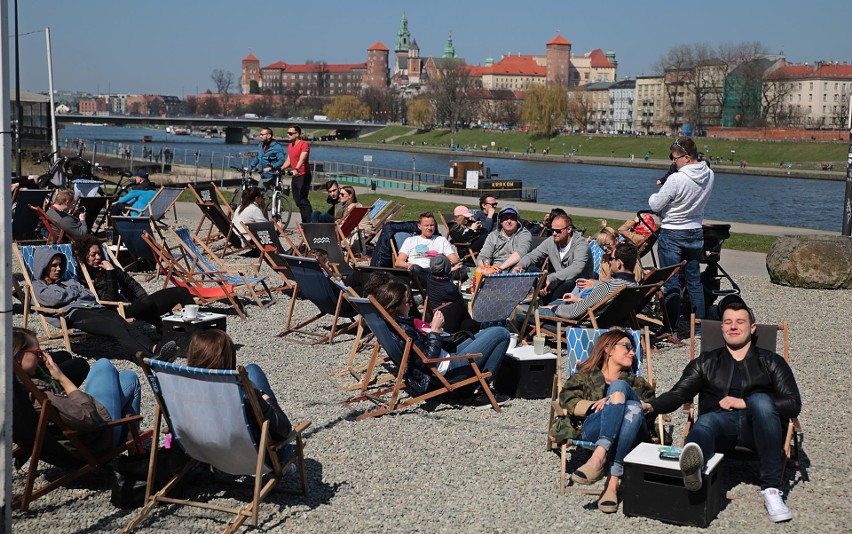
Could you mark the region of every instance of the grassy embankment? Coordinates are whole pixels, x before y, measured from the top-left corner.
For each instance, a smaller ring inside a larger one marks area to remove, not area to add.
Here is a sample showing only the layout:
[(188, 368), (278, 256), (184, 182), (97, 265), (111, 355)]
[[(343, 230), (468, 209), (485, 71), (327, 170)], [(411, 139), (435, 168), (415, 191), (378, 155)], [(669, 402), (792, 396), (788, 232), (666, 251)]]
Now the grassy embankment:
[[(493, 141), (496, 147), (508, 147), (509, 151), (523, 153), (531, 143), (539, 155), (547, 147), (551, 148), (551, 155), (560, 156), (576, 150), (576, 157), (588, 156), (626, 158), (632, 153), (636, 159), (641, 159), (646, 152), (650, 152), (653, 159), (666, 159), (672, 139), (666, 137), (569, 134), (550, 138), (537, 138), (518, 131), (502, 132), (479, 129), (465, 129), (453, 134), (446, 130), (434, 130), (422, 132), (403, 126), (390, 126), (356, 140), (338, 141), (342, 145), (357, 143), (375, 144), (393, 137), (388, 143), (412, 142), (422, 147), (424, 142), (428, 148), (448, 147), (452, 141), (458, 146), (490, 146)], [(750, 166), (778, 168), (780, 162), (792, 162), (795, 169), (816, 170), (821, 163), (832, 163), (836, 168), (844, 166), (847, 154), (848, 143), (844, 141), (831, 143), (797, 142), (736, 141), (706, 138), (697, 138), (698, 149), (713, 157), (720, 157), (729, 164), (732, 157), (737, 164), (743, 158)], [(397, 138), (410, 132), (416, 132), (401, 139)]]

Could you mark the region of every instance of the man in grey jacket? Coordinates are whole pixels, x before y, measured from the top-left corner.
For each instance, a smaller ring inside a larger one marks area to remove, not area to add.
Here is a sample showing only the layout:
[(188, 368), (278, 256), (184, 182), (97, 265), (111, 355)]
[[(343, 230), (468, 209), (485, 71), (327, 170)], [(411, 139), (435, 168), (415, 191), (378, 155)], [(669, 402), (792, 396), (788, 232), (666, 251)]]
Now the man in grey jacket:
[(49, 218), (56, 222), (66, 235), (73, 239), (78, 239), (88, 235), (88, 230), (85, 217), (85, 212), (81, 211), (76, 217), (68, 212), (73, 201), (74, 193), (70, 190), (63, 189), (57, 192), (54, 201), (46, 213)]
[(508, 270), (518, 263), (522, 257), (528, 253), (531, 247), (532, 235), (527, 229), (522, 227), (519, 218), (519, 212), (513, 207), (509, 206), (499, 212), (499, 221), (500, 227), (499, 231), (489, 233), (477, 257), (479, 265), (488, 264), (493, 266), (500, 272)]
[(531, 267), (539, 268), (545, 258), (549, 259), (553, 272), (547, 275), (546, 283), (542, 290), (541, 295), (545, 302), (551, 302), (572, 291), (578, 278), (591, 278), (593, 274), (593, 262), (589, 246), (582, 234), (573, 232), (573, 222), (569, 216), (556, 215), (551, 222), (552, 238), (547, 239), (523, 257), (511, 272), (522, 272)]
[[(705, 161), (699, 161), (696, 145), (690, 138), (682, 137), (672, 144), (670, 158), (679, 170), (669, 176), (658, 192), (649, 197), (649, 207), (661, 216), (661, 228), (657, 244), (660, 263), (664, 267), (687, 261), (684, 272), (691, 305), (691, 312), (695, 313), (697, 318), (705, 318), (706, 314), (703, 289), (700, 277), (700, 259), (704, 244), (703, 233), (704, 208), (709, 199), (714, 183), (714, 174)], [(673, 277), (665, 283), (663, 290), (668, 316), (675, 327), (681, 314), (680, 277)], [(689, 313), (683, 316), (688, 319)]]

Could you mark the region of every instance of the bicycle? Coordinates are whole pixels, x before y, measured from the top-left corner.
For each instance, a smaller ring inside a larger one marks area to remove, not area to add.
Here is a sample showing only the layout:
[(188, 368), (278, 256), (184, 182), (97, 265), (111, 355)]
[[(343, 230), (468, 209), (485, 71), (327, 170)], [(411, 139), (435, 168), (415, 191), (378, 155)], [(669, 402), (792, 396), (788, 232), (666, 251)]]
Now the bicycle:
[[(290, 197), (290, 186), (281, 184), (282, 172), (277, 170), (270, 172), (273, 176), (272, 185), (267, 185), (263, 184), (259, 185), (263, 192), (264, 199), (267, 199), (267, 209), (272, 219), (281, 223), (284, 229), (287, 228), (292, 217), (294, 206), (293, 202)], [(247, 169), (232, 166), (231, 168), (241, 173), (241, 178), (239, 186), (234, 190), (234, 194), (232, 200), (232, 207), (235, 209), (244, 190), (250, 187), (258, 186), (257, 181), (252, 178), (252, 171)]]
[(59, 189), (67, 187), (68, 183), (78, 179), (93, 180), (100, 179), (94, 174), (101, 166), (92, 163), (79, 155), (73, 156), (62, 156), (58, 151), (38, 156), (32, 161), (35, 166), (47, 162), (48, 166), (47, 171), (36, 179), (37, 187), (45, 189)]

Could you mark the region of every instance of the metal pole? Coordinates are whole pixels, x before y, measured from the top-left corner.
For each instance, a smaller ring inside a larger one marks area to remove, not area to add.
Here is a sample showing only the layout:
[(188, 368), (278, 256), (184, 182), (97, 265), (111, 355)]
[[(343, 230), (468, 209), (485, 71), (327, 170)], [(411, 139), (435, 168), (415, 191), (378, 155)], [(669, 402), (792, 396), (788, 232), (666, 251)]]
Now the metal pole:
[(56, 117), (54, 95), (52, 63), (52, 54), (50, 32), (49, 27), (45, 28), (46, 46), (46, 50), (48, 66), (48, 78), (50, 107), (51, 129), (51, 141), (52, 151), (58, 155), (58, 135)]
[(852, 236), (852, 95), (849, 96), (849, 121), (848, 125), (850, 130), (850, 139), (847, 160), (846, 183), (843, 213), (842, 235), (847, 236)]
[[(19, 38), (18, 15), (18, 1), (14, 0), (15, 16), (14, 25), (15, 37), (15, 75), (16, 101), (16, 121), (15, 136), (16, 158), (16, 176), (21, 177), (22, 171), (22, 159), (21, 132), (23, 113), (21, 102), (20, 73)], [(7, 19), (2, 22), (5, 24)]]
[[(0, 405), (2, 412), (0, 419), (0, 478), (2, 489), (0, 496), (0, 532), (12, 532), (12, 513), (11, 509), (12, 495), (12, 375), (12, 297), (10, 283), (2, 283), (0, 287), (0, 315), (2, 322), (2, 353), (5, 357), (0, 362)], [(0, 2), (0, 84), (0, 143), (0, 176), (10, 176), (10, 120), (11, 116), (9, 92), (9, 47), (8, 2)], [(3, 280), (10, 281), (12, 277), (11, 250), (13, 246), (11, 228), (11, 202), (10, 188), (5, 185), (0, 188), (0, 262)]]

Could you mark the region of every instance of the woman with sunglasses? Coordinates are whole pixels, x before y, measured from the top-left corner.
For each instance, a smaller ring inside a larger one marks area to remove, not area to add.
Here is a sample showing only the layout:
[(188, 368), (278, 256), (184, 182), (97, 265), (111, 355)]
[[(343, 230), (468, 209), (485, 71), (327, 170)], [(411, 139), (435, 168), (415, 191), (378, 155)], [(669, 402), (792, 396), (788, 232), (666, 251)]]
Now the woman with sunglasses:
[[(62, 419), (70, 428), (81, 432), (80, 439), (90, 446), (96, 455), (105, 452), (119, 444), (124, 437), (121, 428), (109, 429), (103, 428), (104, 424), (123, 417), (140, 414), (141, 389), (137, 374), (132, 371), (118, 371), (108, 359), (100, 359), (92, 367), (86, 379), (85, 392), (64, 374), (51, 355), (40, 350), (37, 337), (31, 330), (15, 327), (13, 331), (13, 360), (29, 376), (36, 387), (45, 394)], [(67, 442), (61, 441), (72, 455), (76, 452)], [(34, 401), (34, 407), (37, 412), (41, 411), (41, 406)]]
[(338, 222), (344, 218), (352, 208), (362, 205), (358, 202), (355, 189), (351, 186), (341, 186), (339, 194), (339, 200), (340, 204), (339, 208), (341, 216), (338, 218)]
[(580, 485), (590, 485), (604, 478), (608, 470), (609, 475), (604, 491), (598, 501), (598, 508), (605, 513), (615, 513), (618, 508), (618, 486), (624, 470), (623, 461), (627, 454), (639, 443), (648, 439), (648, 424), (643, 415), (643, 405), (655, 398), (654, 387), (641, 377), (635, 375), (633, 369), (636, 353), (632, 337), (622, 330), (615, 329), (605, 333), (596, 341), (589, 357), (578, 365), (578, 372), (566, 381), (559, 398), (560, 405), (568, 412), (570, 424), (556, 423), (550, 434), (559, 439), (578, 439), (594, 442), (595, 447), (591, 458), (571, 475), (571, 480)]

